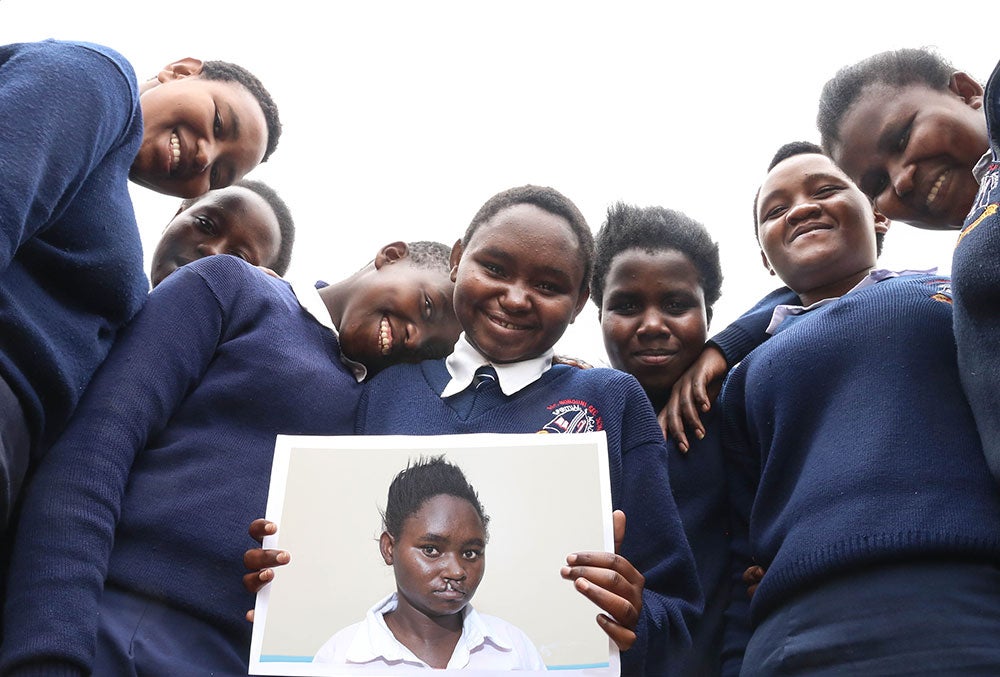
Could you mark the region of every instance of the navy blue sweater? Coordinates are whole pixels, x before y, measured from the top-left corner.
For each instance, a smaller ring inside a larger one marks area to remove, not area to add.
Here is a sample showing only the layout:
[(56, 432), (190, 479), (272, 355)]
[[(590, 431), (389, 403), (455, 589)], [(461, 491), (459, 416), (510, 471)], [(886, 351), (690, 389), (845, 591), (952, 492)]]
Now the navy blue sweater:
[[(987, 469), (970, 409), (962, 392), (955, 354), (949, 279), (925, 274), (890, 278), (784, 322), (775, 335), (746, 357), (732, 372), (719, 399), (725, 422), (723, 433), (735, 520), (733, 525), (734, 577), (753, 562), (768, 569), (750, 604), (750, 618), (755, 624), (801, 589), (821, 585), (832, 576), (865, 564), (939, 557), (1000, 563), (1000, 493)], [(735, 585), (734, 605), (746, 605), (745, 586)], [(730, 637), (739, 642), (740, 629), (734, 624)], [(733, 617), (747, 619), (746, 611)]]
[(352, 433), (360, 387), (341, 362), (337, 338), (302, 309), (287, 283), (269, 276), (233, 256), (211, 256), (181, 268), (150, 293), (148, 302), (124, 332), (95, 376), (67, 430), (45, 458), (28, 490), (14, 553), (0, 668), (36, 668), (48, 675), (87, 673), (94, 652), (98, 605), (105, 582), (194, 615), (214, 624), (243, 656), (249, 656), (250, 626), (242, 617), (254, 600), (241, 586), (243, 552), (254, 545), (246, 525), (264, 513), (276, 433), (328, 435)]
[(1000, 63), (987, 84), (984, 101), (992, 155), (992, 160), (982, 180), (979, 193), (960, 236), (953, 256), (952, 271), (954, 290), (954, 328), (958, 351), (958, 360), (964, 387), (973, 410), (992, 473), (1000, 480)]
[(439, 396), (451, 378), (443, 360), (391, 367), (366, 384), (358, 413), (357, 432), (364, 434), (426, 434), (564, 432), (604, 430), (607, 436), (613, 508), (625, 511), (628, 525), (621, 552), (646, 578), (637, 644), (622, 654), (623, 675), (672, 675), (670, 657), (690, 642), (688, 626), (702, 605), (695, 567), (670, 490), (665, 442), (648, 399), (634, 377), (612, 369), (585, 369), (556, 365), (531, 384), (511, 397), (497, 393), (494, 404), (478, 414), (472, 414), (472, 388), (445, 400)]
[(43, 450), (64, 426), (92, 374), (105, 357), (119, 329), (138, 311), (149, 289), (143, 269), (141, 243), (128, 190), (128, 173), (144, 133), (134, 70), (120, 54), (99, 45), (48, 41), (0, 46), (0, 324), (0, 373), (20, 399), (37, 452)]
[(670, 484), (695, 561), (705, 602), (703, 613), (691, 628), (692, 646), (684, 651), (682, 662), (676, 674), (692, 677), (709, 677), (720, 674), (723, 642), (724, 618), (730, 595), (730, 520), (728, 496), (718, 414), (714, 410), (703, 416), (706, 435), (702, 440), (692, 439), (690, 449), (685, 455), (676, 450), (672, 440), (667, 442)]
[(797, 295), (785, 286), (771, 292), (736, 320), (710, 339), (709, 343), (718, 347), (725, 357), (730, 369), (769, 337), (766, 330), (770, 323), (775, 308), (779, 305), (797, 305), (801, 303)]

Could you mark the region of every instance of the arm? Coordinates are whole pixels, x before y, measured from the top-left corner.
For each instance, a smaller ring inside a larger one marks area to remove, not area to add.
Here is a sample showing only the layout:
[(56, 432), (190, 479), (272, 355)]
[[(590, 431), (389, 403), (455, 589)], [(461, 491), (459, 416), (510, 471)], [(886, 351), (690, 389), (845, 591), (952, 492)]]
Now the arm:
[[(0, 51), (0, 153), (4, 169), (0, 192), (0, 270), (5, 270), (21, 245), (64, 210), (79, 184), (104, 160), (110, 151), (124, 143), (134, 144), (136, 150), (141, 139), (141, 120), (134, 74), (126, 61), (109, 50), (107, 55), (82, 45), (47, 42), (12, 46)], [(140, 131), (127, 134), (135, 126)]]
[(769, 337), (766, 332), (775, 308), (779, 305), (800, 303), (798, 297), (785, 286), (771, 292), (734, 322), (710, 339), (699, 358), (685, 371), (672, 388), (670, 398), (658, 417), (665, 436), (674, 438), (679, 451), (686, 452), (689, 446), (685, 431), (688, 426), (700, 440), (704, 435), (704, 427), (700, 418), (701, 414), (709, 411), (727, 372)]
[(147, 444), (148, 440), (164, 429), (187, 392), (196, 387), (214, 355), (222, 329), (222, 313), (216, 299), (196, 273), (182, 269), (160, 285), (122, 335), (95, 376), (68, 428), (43, 460), (27, 492), (9, 575), (18, 584), (9, 586), (5, 610), (5, 631), (0, 670), (39, 669), (87, 672), (94, 652), (98, 611), (132, 461)]

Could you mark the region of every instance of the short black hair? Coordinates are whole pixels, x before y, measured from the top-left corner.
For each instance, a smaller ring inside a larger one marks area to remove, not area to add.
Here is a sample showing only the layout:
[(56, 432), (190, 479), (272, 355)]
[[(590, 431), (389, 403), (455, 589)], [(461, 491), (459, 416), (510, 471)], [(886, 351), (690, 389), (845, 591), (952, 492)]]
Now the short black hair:
[(460, 468), (446, 460), (443, 454), (409, 461), (406, 468), (398, 473), (392, 481), (388, 490), (386, 506), (382, 513), (383, 529), (395, 539), (400, 537), (405, 520), (420, 510), (424, 503), (435, 496), (447, 495), (466, 500), (473, 506), (481, 520), (484, 530), (488, 532), (489, 517), (485, 512), (476, 492)]
[(210, 60), (203, 62), (201, 76), (209, 80), (237, 82), (247, 89), (258, 102), (265, 117), (268, 135), (265, 153), (261, 159), (262, 163), (267, 161), (277, 147), (282, 131), (282, 127), (279, 117), (277, 106), (271, 95), (256, 76), (241, 66), (226, 61)]
[(589, 284), (593, 268), (594, 252), (594, 241), (593, 234), (584, 216), (572, 201), (554, 188), (532, 185), (526, 185), (502, 191), (493, 196), (479, 209), (466, 230), (461, 245), (466, 246), (478, 228), (501, 211), (520, 204), (531, 204), (545, 211), (567, 220), (578, 242), (584, 268), (583, 280), (581, 290)]
[(414, 265), (423, 268), (450, 271), (450, 261), (451, 247), (437, 241), (416, 241), (407, 243), (409, 257)]
[[(768, 173), (780, 163), (794, 156), (805, 154), (816, 154), (825, 156), (833, 162), (820, 146), (812, 142), (804, 141), (794, 141), (782, 145), (774, 154), (768, 166)], [(755, 235), (759, 241), (759, 224), (757, 216), (757, 210), (760, 188), (758, 188), (753, 204), (753, 219)], [(877, 256), (881, 256), (885, 233), (876, 233)], [(867, 199), (874, 209), (874, 201), (866, 195)]]
[(606, 279), (614, 257), (628, 249), (640, 249), (651, 253), (666, 250), (675, 250), (686, 256), (698, 271), (700, 284), (704, 293), (706, 308), (710, 309), (721, 295), (722, 274), (718, 243), (713, 241), (706, 227), (683, 212), (658, 206), (642, 207), (619, 202), (608, 208), (607, 217), (596, 237), (596, 254), (591, 286), (591, 297), (597, 307), (601, 307)]
[[(253, 191), (266, 201), (274, 214), (278, 223), (280, 236), (279, 249), (274, 261), (268, 267), (280, 276), (284, 276), (290, 264), (295, 236), (295, 226), (290, 210), (284, 201), (272, 187), (261, 181), (250, 179), (243, 179), (231, 185)], [(183, 200), (180, 206), (180, 211), (185, 211), (208, 194)]]
[(948, 89), (950, 81), (956, 70), (948, 61), (929, 48), (906, 48), (882, 52), (840, 69), (824, 86), (820, 96), (817, 120), (822, 145), (829, 153), (840, 140), (840, 128), (843, 118), (855, 103), (867, 86), (878, 83), (899, 87), (915, 84), (923, 84), (933, 89), (942, 90)]

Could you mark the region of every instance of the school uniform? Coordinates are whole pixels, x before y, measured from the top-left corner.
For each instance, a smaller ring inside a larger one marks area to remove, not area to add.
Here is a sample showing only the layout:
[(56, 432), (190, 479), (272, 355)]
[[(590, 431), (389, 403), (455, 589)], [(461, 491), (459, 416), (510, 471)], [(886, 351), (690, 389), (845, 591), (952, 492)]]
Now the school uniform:
[(247, 534), (247, 524), (264, 513), (275, 438), (278, 433), (309, 435), (351, 434), (361, 387), (351, 369), (341, 361), (339, 342), (324, 311), (315, 317), (302, 307), (289, 285), (234, 257), (219, 254), (179, 268), (150, 294), (147, 304), (123, 334), (96, 375), (68, 429), (46, 458), (28, 492), (13, 560), (0, 662), (4, 674), (125, 674), (123, 665), (140, 674), (191, 674), (179, 666), (210, 666), (215, 675), (247, 674), (251, 626), (242, 617), (254, 598), (240, 586), (242, 554), (255, 543)]
[[(990, 674), (1000, 671), (1000, 647), (995, 640), (1000, 601), (995, 572), (1000, 560), (1000, 492), (988, 471), (969, 406), (962, 393), (951, 325), (950, 280), (934, 274), (899, 275), (878, 270), (849, 293), (805, 308), (778, 308), (771, 338), (747, 356), (731, 373), (720, 396), (725, 447), (733, 513), (734, 583), (727, 648), (750, 642), (742, 667), (745, 675), (891, 674), (949, 664), (948, 674)], [(767, 569), (750, 603), (739, 574), (753, 563)], [(888, 600), (905, 592), (909, 601), (884, 613), (864, 601)], [(918, 580), (935, 580), (940, 587), (914, 588)], [(729, 661), (726, 674), (736, 674), (739, 658)], [(840, 606), (845, 613), (825, 618), (822, 613)], [(958, 652), (970, 660), (948, 662)], [(854, 640), (845, 640), (844, 628), (849, 628)]]
[[(690, 643), (689, 625), (701, 610), (702, 600), (694, 563), (670, 488), (664, 438), (648, 399), (633, 376), (611, 369), (584, 369), (552, 364), (552, 352), (519, 363), (490, 365), (468, 342), (463, 333), (449, 358), (387, 368), (366, 384), (359, 409), (356, 431), (361, 434), (399, 434), (526, 433), (530, 432), (571, 433), (604, 430), (607, 436), (613, 508), (625, 511), (628, 525), (621, 552), (646, 578), (642, 612), (637, 631), (638, 640), (630, 650), (622, 653), (623, 675), (672, 675), (672, 656)], [(482, 366), (493, 366), (495, 378), (476, 389), (476, 372)]]
[[(322, 646), (313, 659), (314, 663), (351, 665), (352, 672), (381, 674), (390, 668), (399, 667), (431, 669), (428, 665), (397, 640), (386, 624), (384, 615), (395, 610), (398, 604), (397, 593), (392, 593), (373, 606), (367, 613), (364, 620), (339, 631)], [(463, 632), (445, 669), (494, 670), (545, 670), (544, 661), (532, 642), (520, 629), (496, 617), (478, 613), (469, 603), (462, 611)]]

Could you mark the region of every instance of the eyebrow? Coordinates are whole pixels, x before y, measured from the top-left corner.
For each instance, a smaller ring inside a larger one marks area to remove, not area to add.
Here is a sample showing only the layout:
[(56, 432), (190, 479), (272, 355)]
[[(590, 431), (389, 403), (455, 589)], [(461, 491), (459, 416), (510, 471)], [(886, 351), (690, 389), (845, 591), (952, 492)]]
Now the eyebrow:
[[(561, 278), (561, 281), (568, 285), (572, 283), (572, 277), (566, 270), (552, 266), (545, 265), (537, 269), (537, 273)], [(504, 250), (496, 248), (487, 247), (482, 247), (482, 254), (505, 261), (517, 260), (515, 256)]]
[[(813, 181), (836, 181), (841, 183), (845, 183), (850, 180), (842, 176), (828, 172), (809, 172), (804, 175), (803, 183)], [(761, 196), (758, 201), (759, 208), (762, 209), (766, 202), (772, 199), (776, 196), (780, 196), (787, 192), (787, 188), (779, 187)]]
[[(435, 543), (446, 543), (450, 542), (450, 538), (443, 535), (432, 533), (427, 533), (422, 536), (418, 540), (434, 542)], [(485, 548), (485, 543), (484, 539), (474, 538), (466, 541), (461, 544), (463, 546), (477, 545)]]

